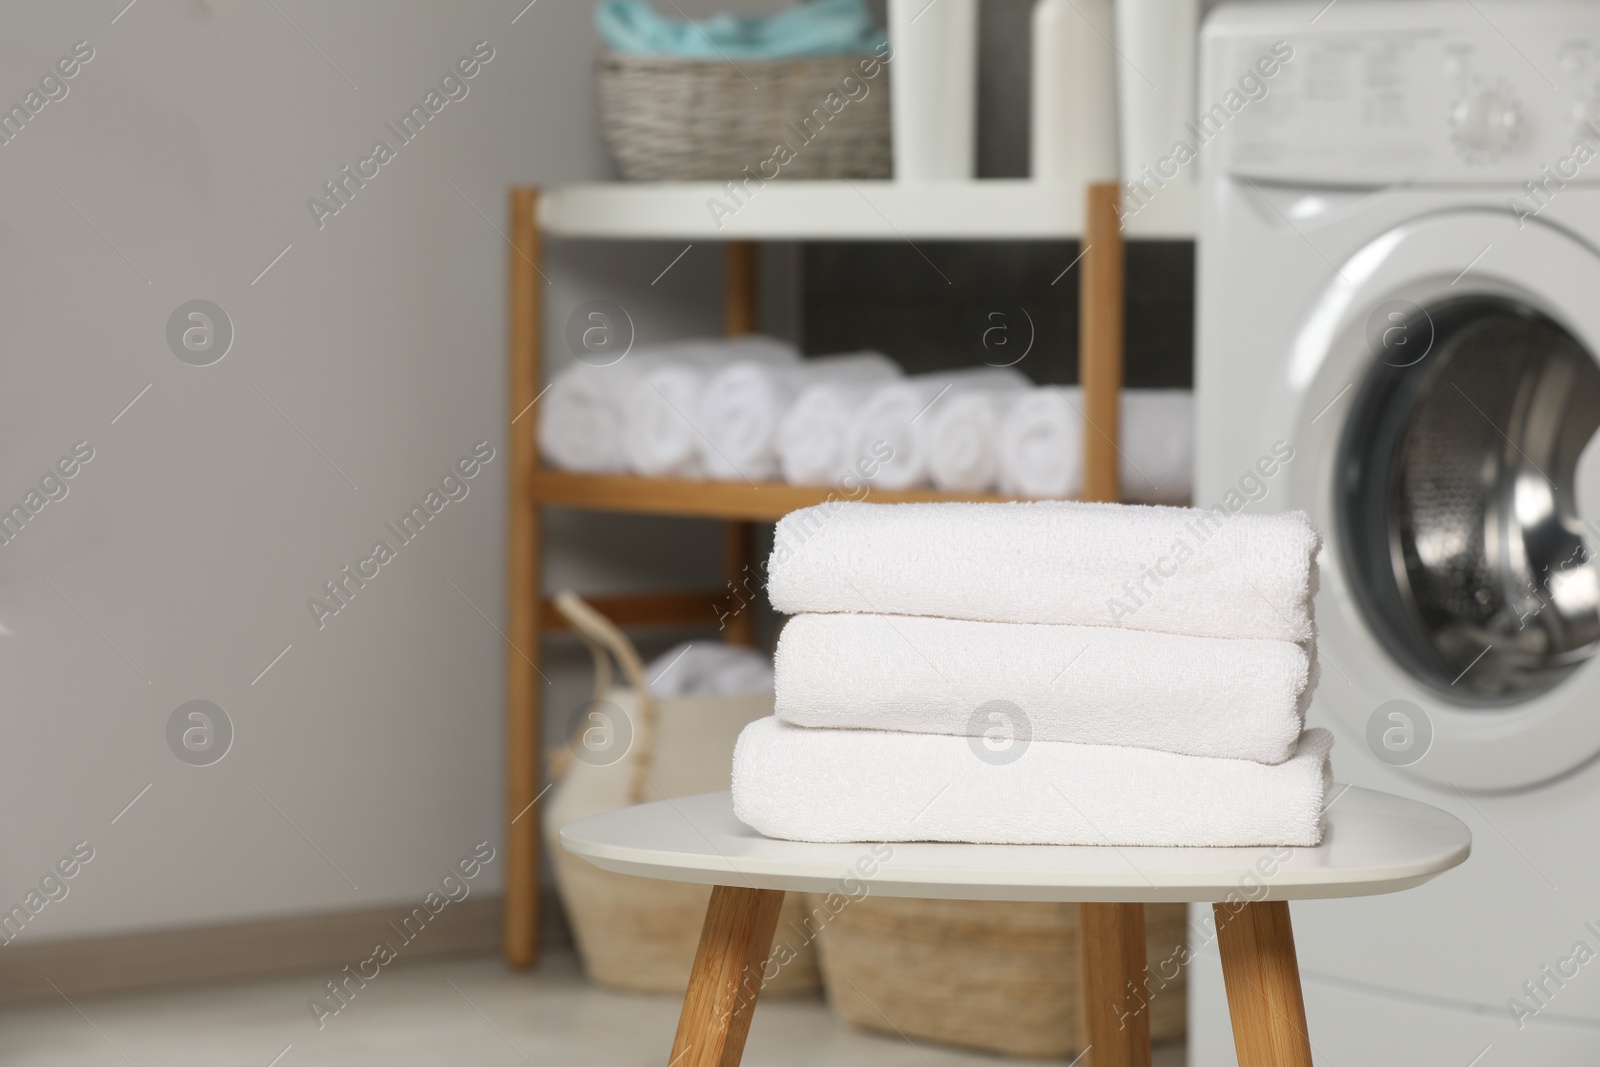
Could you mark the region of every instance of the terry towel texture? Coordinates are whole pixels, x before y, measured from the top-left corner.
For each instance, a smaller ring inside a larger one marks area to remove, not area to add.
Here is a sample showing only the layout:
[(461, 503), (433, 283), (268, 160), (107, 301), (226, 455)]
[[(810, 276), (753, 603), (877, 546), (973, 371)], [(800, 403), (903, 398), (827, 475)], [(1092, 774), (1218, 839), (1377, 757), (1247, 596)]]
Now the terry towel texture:
[(863, 729), (956, 735), (980, 734), (991, 725), (978, 710), (993, 700), (1007, 701), (1025, 716), (1032, 740), (1146, 748), (1181, 754), (1280, 763), (1294, 755), (1314, 681), (1306, 649), (1286, 641), (1200, 637), (1109, 628), (981, 622), (925, 617), (860, 614), (802, 614), (786, 622), (776, 647), (776, 717), (796, 726)]
[(777, 524), (769, 567), (769, 596), (774, 609), (786, 614), (843, 612), (938, 616), (983, 621), (1113, 627), (1215, 637), (1255, 638), (1295, 642), (1315, 640), (1312, 611), (1319, 537), (1303, 512), (1261, 515), (1202, 509), (1047, 501), (997, 504), (876, 504), (835, 501), (790, 513)]
[(808, 729), (765, 718), (745, 728), (735, 749), (732, 786), (735, 815), (758, 832), (777, 838), (817, 842), (902, 841), (1139, 846), (1313, 846), (1321, 842), (1321, 813), (1330, 782), (1331, 733), (1318, 729), (1306, 731), (1293, 758), (1274, 767), (1250, 761), (1175, 755), (1146, 749), (1033, 741), (1010, 763), (976, 756), (983, 739), (880, 731)]

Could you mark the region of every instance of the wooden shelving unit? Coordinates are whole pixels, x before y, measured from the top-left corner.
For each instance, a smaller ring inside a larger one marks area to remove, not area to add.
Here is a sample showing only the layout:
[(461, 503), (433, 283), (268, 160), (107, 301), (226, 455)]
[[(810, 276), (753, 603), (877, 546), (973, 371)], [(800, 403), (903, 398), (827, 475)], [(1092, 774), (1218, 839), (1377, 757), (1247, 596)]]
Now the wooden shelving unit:
[[(541, 511), (547, 506), (725, 520), (725, 589), (593, 598), (597, 607), (622, 626), (717, 624), (715, 604), (757, 577), (751, 553), (752, 523), (774, 521), (794, 509), (845, 496), (843, 490), (776, 483), (719, 482), (577, 474), (544, 468), (538, 459), (535, 429), (542, 375), (542, 235), (587, 239), (693, 239), (726, 241), (725, 329), (731, 337), (758, 329), (757, 253), (759, 240), (1028, 240), (1080, 238), (1080, 373), (1086, 413), (1085, 499), (1118, 499), (1118, 392), (1122, 384), (1123, 234), (1117, 215), (1119, 189), (1113, 184), (1090, 186), (1086, 192), (1028, 182), (987, 181), (920, 186), (881, 182), (774, 182), (762, 187), (719, 225), (706, 205), (724, 189), (709, 183), (648, 183), (569, 186), (544, 193), (522, 186), (509, 191), (509, 449), (507, 654), (505, 955), (512, 966), (530, 966), (538, 955), (539, 818), (534, 805), (540, 791), (540, 648), (542, 635), (562, 627), (542, 594)], [(1193, 235), (1194, 204), (1177, 189), (1130, 219), (1128, 237), (1183, 239)], [(871, 489), (865, 498), (877, 502), (1003, 499), (993, 496)], [(733, 643), (753, 644), (753, 612), (728, 617), (722, 636)]]

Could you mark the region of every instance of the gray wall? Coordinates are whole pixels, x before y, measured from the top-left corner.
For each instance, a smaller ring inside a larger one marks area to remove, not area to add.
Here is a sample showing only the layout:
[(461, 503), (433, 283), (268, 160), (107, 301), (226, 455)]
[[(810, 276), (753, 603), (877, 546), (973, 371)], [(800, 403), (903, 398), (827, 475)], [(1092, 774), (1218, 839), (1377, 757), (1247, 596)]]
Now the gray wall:
[[(10, 508), (79, 440), (95, 454), (0, 552), (0, 909), (17, 904), (75, 841), (88, 840), (96, 856), (26, 928), (28, 940), (413, 901), (477, 840), (501, 841), (504, 449), (504, 191), (508, 185), (595, 179), (610, 173), (595, 128), (589, 4), (541, 0), (514, 22), (523, 0), (451, 3), (167, 2), (9, 5), (0, 10), (0, 101), (13, 105), (79, 40), (95, 55), (0, 153), (0, 502)], [(717, 328), (720, 266), (711, 248), (695, 249), (654, 289), (649, 284), (680, 246), (552, 247), (551, 330), (580, 301), (603, 295), (627, 304), (646, 337)], [(587, 587), (717, 581), (714, 542), (668, 524), (553, 518), (553, 580)], [(306, 204), (346, 164), (352, 165), (479, 40), (495, 57), (320, 230)], [(168, 718), (194, 698), (221, 706), (236, 731), (231, 751), (212, 766), (187, 766), (168, 748)], [(195, 298), (219, 304), (235, 329), (226, 358), (202, 368), (178, 360), (166, 340), (169, 315)], [(498, 457), (406, 547), (385, 531), (482, 439)], [(383, 537), (398, 555), (320, 631), (306, 601)], [(476, 885), (494, 892), (504, 865), (497, 860)], [(723, 5), (679, 0), (693, 14)], [(582, 673), (556, 677), (574, 693)]]

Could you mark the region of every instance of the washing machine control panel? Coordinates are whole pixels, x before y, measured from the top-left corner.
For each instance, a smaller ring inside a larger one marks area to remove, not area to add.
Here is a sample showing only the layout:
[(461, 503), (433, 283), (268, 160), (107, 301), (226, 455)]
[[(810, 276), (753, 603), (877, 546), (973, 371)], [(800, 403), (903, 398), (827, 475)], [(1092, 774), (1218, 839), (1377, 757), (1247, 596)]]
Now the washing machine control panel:
[[(1443, 25), (1340, 22), (1336, 6), (1317, 24), (1285, 25), (1278, 37), (1263, 36), (1260, 25), (1233, 36), (1212, 26), (1196, 122), (1188, 133), (1230, 173), (1251, 179), (1329, 185), (1451, 184), (1600, 182), (1600, 4), (1554, 6), (1565, 18), (1540, 24), (1508, 17), (1507, 8), (1484, 4), (1486, 17), (1465, 6), (1471, 18)], [(1394, 9), (1421, 9), (1423, 5), (1393, 5)]]

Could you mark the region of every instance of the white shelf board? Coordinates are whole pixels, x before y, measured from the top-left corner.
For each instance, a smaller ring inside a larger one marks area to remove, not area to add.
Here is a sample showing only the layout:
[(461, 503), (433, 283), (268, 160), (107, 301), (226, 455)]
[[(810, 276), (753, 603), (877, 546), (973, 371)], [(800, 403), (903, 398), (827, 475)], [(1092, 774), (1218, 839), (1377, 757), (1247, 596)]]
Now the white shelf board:
[[(752, 189), (741, 206), (729, 196), (724, 185), (708, 182), (593, 183), (554, 187), (542, 192), (539, 203), (539, 225), (552, 236), (589, 239), (680, 240), (1017, 240), (1074, 239), (1082, 234), (1083, 189), (1021, 180), (995, 179), (952, 183), (899, 183), (891, 181), (773, 181)], [(1193, 187), (1171, 183), (1127, 221), (1126, 234), (1129, 239), (1192, 239), (1195, 228), (1196, 205)], [(713, 210), (718, 202), (732, 211)]]

